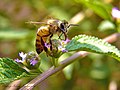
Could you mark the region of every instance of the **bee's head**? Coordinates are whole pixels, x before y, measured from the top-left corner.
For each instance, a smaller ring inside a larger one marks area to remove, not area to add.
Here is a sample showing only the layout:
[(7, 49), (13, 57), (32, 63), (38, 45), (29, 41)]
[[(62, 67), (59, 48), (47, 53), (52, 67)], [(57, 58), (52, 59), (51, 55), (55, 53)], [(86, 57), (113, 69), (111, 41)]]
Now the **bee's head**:
[(69, 23), (65, 20), (61, 21), (59, 21), (58, 24), (59, 29), (63, 32), (67, 32), (68, 24)]
[(71, 26), (79, 26), (76, 24), (70, 24), (65, 20), (61, 21), (60, 20), (58, 25), (61, 31), (63, 32), (67, 32), (67, 29)]

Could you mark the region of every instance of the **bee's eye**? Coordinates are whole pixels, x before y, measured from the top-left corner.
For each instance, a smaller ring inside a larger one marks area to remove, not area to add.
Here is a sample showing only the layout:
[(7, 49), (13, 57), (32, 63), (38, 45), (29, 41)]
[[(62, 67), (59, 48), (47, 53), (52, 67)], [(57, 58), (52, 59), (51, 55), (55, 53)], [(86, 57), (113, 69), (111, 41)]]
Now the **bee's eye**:
[(60, 27), (63, 31), (65, 28), (63, 23), (61, 23), (60, 26)]

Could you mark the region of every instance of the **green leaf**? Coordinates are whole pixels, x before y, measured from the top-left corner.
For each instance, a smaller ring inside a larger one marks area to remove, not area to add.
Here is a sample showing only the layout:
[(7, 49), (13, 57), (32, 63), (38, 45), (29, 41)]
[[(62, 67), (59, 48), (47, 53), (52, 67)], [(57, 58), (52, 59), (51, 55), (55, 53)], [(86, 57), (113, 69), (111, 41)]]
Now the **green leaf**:
[(82, 50), (91, 52), (96, 53), (105, 54), (111, 56), (116, 59), (120, 61), (120, 51), (114, 46), (113, 46), (110, 44), (102, 40), (97, 38), (98, 37), (83, 35), (78, 35), (80, 36), (76, 36), (70, 41), (71, 42), (67, 44), (66, 49), (69, 51)]
[(62, 21), (62, 19), (69, 20), (70, 18), (69, 14), (67, 13), (69, 12), (67, 12), (63, 9), (57, 6), (56, 6), (49, 8), (50, 13), (51, 11), (51, 15), (56, 17), (57, 18), (61, 19)]
[(6, 40), (14, 39), (14, 40), (27, 38), (30, 34), (30, 31), (24, 30), (20, 29), (22, 30), (16, 31), (13, 29), (8, 29), (10, 30), (2, 29), (4, 30), (0, 30), (0, 39), (8, 39)]
[(5, 83), (3, 84), (9, 83), (15, 80), (19, 79), (28, 75), (29, 73), (18, 65), (18, 64), (11, 59), (7, 58), (0, 58), (0, 83)]
[(92, 0), (81, 0), (81, 2), (89, 8), (91, 9), (97, 14), (104, 19), (111, 20), (111, 10), (112, 6), (110, 4), (106, 4), (102, 2), (95, 0), (90, 1)]
[(63, 69), (63, 72), (65, 76), (68, 80), (72, 78), (72, 76), (73, 72), (72, 74), (74, 66), (75, 65), (71, 64), (69, 65)]
[(101, 22), (98, 28), (100, 31), (113, 30), (115, 30), (115, 25), (111, 22), (107, 20), (105, 20)]

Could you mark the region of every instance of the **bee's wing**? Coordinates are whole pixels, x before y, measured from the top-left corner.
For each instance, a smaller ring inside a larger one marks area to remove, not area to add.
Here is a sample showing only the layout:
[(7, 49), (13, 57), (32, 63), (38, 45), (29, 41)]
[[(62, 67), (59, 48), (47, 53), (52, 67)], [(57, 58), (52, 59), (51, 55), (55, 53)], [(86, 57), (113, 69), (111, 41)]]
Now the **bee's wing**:
[(29, 21), (25, 23), (34, 24), (42, 24), (47, 25), (47, 23), (45, 22), (39, 22)]

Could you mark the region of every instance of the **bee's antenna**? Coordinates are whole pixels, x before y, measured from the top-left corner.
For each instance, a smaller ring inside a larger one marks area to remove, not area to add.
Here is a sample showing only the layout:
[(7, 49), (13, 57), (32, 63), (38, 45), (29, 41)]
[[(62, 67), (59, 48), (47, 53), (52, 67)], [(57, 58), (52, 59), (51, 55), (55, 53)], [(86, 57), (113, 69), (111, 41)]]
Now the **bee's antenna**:
[(71, 26), (80, 26), (77, 24), (70, 24), (66, 27), (69, 28)]

